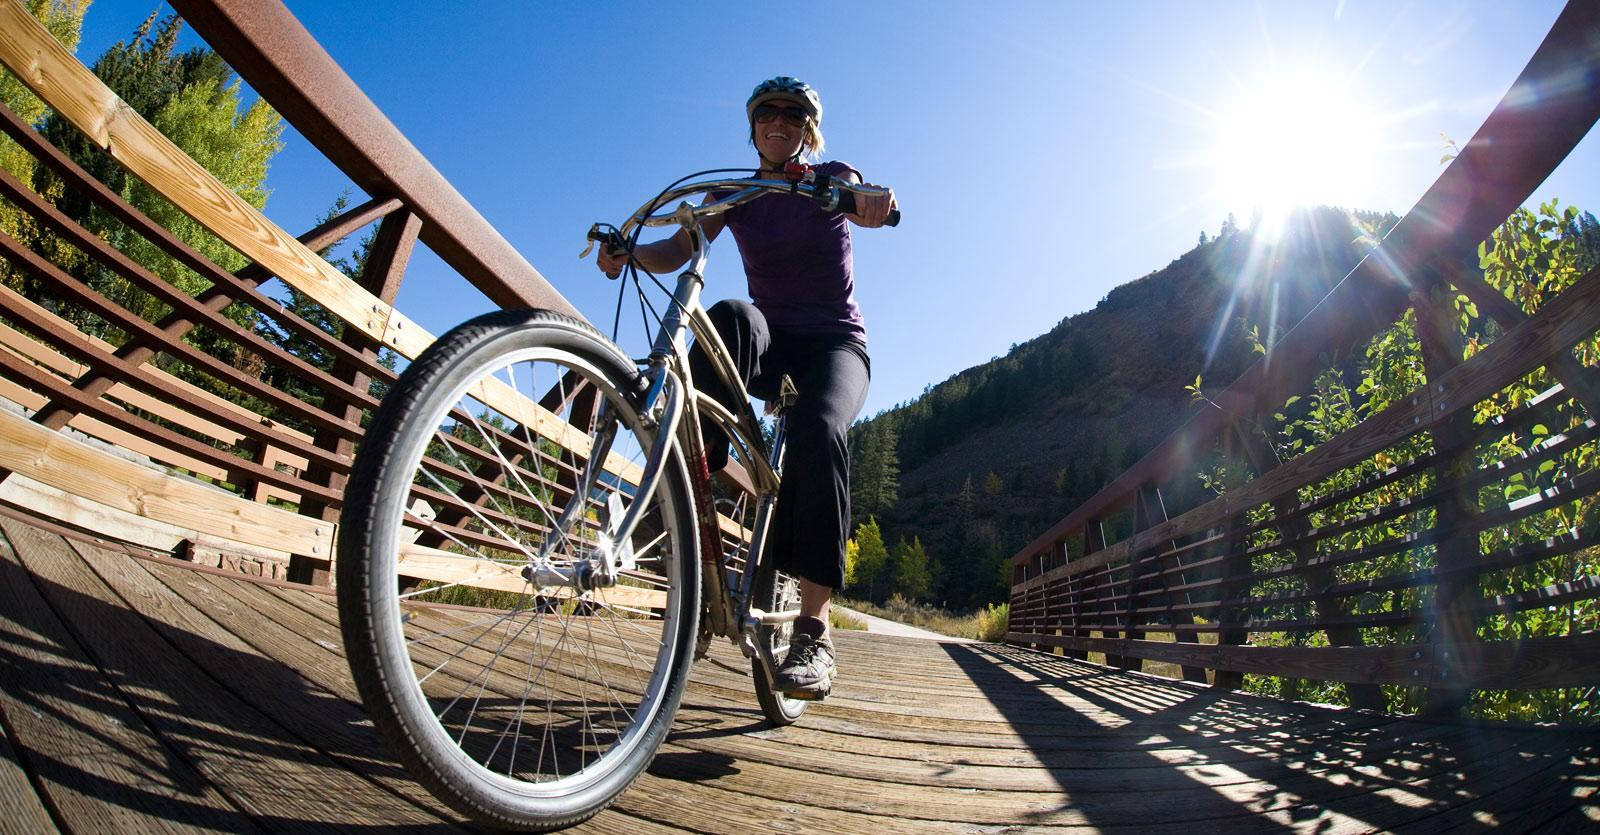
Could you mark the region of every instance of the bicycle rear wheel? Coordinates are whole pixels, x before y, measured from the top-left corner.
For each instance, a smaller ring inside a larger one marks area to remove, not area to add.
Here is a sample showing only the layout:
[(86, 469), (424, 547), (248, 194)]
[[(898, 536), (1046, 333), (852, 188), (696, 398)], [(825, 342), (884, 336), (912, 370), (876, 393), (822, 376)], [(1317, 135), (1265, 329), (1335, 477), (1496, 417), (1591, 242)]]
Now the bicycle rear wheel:
[[(405, 371), (376, 414), (355, 462), (341, 522), (337, 570), (341, 628), (354, 679), (378, 729), (416, 777), (448, 804), (486, 823), (540, 829), (571, 825), (599, 812), (644, 771), (668, 732), (687, 679), (697, 629), (699, 573), (687, 471), (675, 452), (650, 495), (636, 493), (656, 425), (638, 413), (640, 375), (631, 360), (587, 326), (550, 311), (505, 311), (478, 317), (445, 334)], [(612, 535), (624, 515), (641, 500), (641, 521), (624, 541)], [(600, 560), (623, 566), (614, 586), (595, 581)]]
[[(754, 579), (752, 605), (767, 612), (780, 612), (798, 610), (800, 606), (799, 584), (797, 578), (777, 570), (767, 558), (758, 567)], [(788, 697), (773, 689), (761, 658), (754, 658), (751, 663), (757, 698), (766, 719), (774, 726), (786, 726), (798, 720), (808, 706), (806, 701)], [(758, 638), (765, 643), (775, 659), (781, 660), (787, 651), (789, 640), (793, 632), (792, 621), (771, 626), (763, 626), (758, 629)]]

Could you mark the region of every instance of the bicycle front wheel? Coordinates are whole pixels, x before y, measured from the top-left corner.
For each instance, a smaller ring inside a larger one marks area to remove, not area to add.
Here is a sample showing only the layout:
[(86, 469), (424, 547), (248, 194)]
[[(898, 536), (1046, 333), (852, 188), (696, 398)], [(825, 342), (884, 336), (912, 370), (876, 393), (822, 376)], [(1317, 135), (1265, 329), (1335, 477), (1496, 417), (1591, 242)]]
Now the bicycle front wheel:
[[(602, 810), (646, 768), (670, 728), (692, 661), (700, 592), (692, 507), (686, 468), (674, 452), (653, 492), (638, 494), (656, 423), (640, 413), (640, 372), (617, 348), (582, 323), (548, 311), (508, 311), (485, 315), (451, 330), (413, 363), (384, 400), (364, 438), (347, 490), (339, 537), (337, 573), (341, 627), (354, 679), (377, 728), (417, 778), (454, 808), (494, 825), (542, 829), (571, 825)], [(617, 536), (619, 523), (638, 502), (639, 521), (628, 537)]]

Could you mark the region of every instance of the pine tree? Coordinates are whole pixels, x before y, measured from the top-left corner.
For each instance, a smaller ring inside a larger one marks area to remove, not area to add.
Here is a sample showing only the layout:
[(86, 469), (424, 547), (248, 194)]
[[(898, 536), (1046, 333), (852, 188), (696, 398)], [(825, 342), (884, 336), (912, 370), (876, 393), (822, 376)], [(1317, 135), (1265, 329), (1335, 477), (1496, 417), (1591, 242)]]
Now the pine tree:
[(853, 460), (851, 488), (852, 518), (855, 522), (891, 511), (898, 500), (898, 434), (893, 425), (883, 419), (867, 422), (858, 434), (856, 453)]
[(902, 538), (894, 552), (892, 576), (895, 590), (907, 598), (916, 601), (926, 600), (930, 591), (932, 576), (929, 565), (929, 558), (919, 538), (915, 537), (909, 542)]
[(881, 531), (875, 517), (857, 527), (854, 539), (858, 546), (855, 573), (855, 580), (857, 591), (864, 591), (867, 600), (876, 600), (878, 581), (884, 570), (888, 561), (888, 554), (882, 538)]

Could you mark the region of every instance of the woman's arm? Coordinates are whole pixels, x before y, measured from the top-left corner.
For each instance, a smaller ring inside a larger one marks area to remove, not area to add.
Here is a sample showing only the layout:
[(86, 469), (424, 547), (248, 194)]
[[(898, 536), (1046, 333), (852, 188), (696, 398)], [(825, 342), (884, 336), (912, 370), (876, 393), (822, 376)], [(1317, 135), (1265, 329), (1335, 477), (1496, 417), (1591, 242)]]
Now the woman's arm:
[(882, 190), (877, 193), (864, 195), (859, 193), (855, 194), (855, 204), (857, 209), (856, 213), (846, 213), (846, 217), (859, 226), (866, 228), (877, 228), (883, 226), (891, 210), (898, 207), (892, 189), (863, 182), (856, 172), (848, 170), (839, 175), (840, 179)]
[[(687, 230), (680, 228), (672, 236), (652, 243), (638, 245), (633, 251), (633, 260), (643, 269), (653, 273), (666, 273), (676, 270), (688, 262), (692, 253), (692, 245)], [(601, 270), (609, 275), (617, 273), (628, 263), (627, 253), (610, 253), (602, 246), (596, 261)], [(701, 219), (700, 223), (709, 241), (715, 240), (725, 226), (726, 219), (724, 215), (715, 215)]]

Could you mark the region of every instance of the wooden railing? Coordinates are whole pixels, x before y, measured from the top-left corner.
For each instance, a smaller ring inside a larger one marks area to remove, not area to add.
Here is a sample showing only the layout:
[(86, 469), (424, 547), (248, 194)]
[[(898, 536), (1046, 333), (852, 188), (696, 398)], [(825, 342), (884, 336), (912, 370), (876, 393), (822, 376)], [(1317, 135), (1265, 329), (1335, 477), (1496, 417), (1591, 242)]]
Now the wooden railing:
[[(1495, 635), (1515, 634), (1527, 613), (1600, 599), (1600, 513), (1589, 513), (1600, 479), (1593, 463), (1600, 376), (1571, 352), (1600, 331), (1600, 271), (1591, 271), (1532, 314), (1484, 280), (1477, 249), (1560, 163), (1600, 116), (1600, 5), (1574, 1), (1562, 14), (1506, 97), (1422, 199), (1328, 297), (1225, 392), (1213, 396), (1171, 437), (1014, 556), (1009, 642), (1085, 656), (1093, 652), (1124, 668), (1162, 661), (1189, 679), (1236, 688), (1247, 674), (1287, 681), (1340, 682), (1350, 705), (1396, 710), (1408, 688), (1415, 708), (1443, 714), (1462, 708), (1474, 688), (1534, 689), (1600, 686), (1600, 625), (1580, 616), (1521, 633), (1529, 637), (1485, 640), (1481, 627), (1497, 617)], [(1281, 461), (1272, 441), (1289, 397), (1310, 393), (1316, 376), (1395, 324), (1411, 311), (1427, 380), (1405, 397), (1301, 455)], [(1161, 490), (1220, 461), (1252, 477), (1195, 508), (1165, 508)], [(1487, 347), (1464, 360), (1456, 303), (1464, 295), (1498, 327), (1479, 327)], [(1518, 524), (1555, 508), (1575, 508), (1576, 519), (1555, 535), (1505, 541)], [(1503, 488), (1515, 478), (1532, 484), (1544, 463), (1559, 460), (1587, 466), (1510, 503)], [(1532, 581), (1525, 568), (1564, 559), (1564, 580)], [(1547, 389), (1523, 403), (1502, 393), (1530, 379)], [(1105, 541), (1107, 528), (1131, 533), (1114, 542)]]
[[(43, 248), (0, 233), (0, 260), (26, 294), (0, 287), (0, 394), (15, 406), (0, 411), (0, 500), (98, 531), (208, 560), (225, 551), (253, 558), (259, 571), (310, 582), (326, 582), (343, 488), (365, 416), (376, 404), (373, 386), (397, 377), (378, 357), (381, 347), (413, 359), (434, 337), (392, 306), (415, 244), (427, 245), (464, 280), (504, 307), (545, 307), (583, 318), (461, 198), (360, 92), (280, 3), (175, 2), (184, 17), (256, 91), (368, 194), (371, 199), (297, 238), (278, 228), (133, 111), (12, 0), (0, 0), (0, 61), (95, 147), (251, 262), (240, 271), (225, 270), (110, 190), (14, 114), (0, 107), (0, 129), (75, 195), (198, 277), (208, 290), (185, 293), (170, 275), (158, 275), (56, 207), (57, 201), (0, 169), (0, 197), (33, 219)], [(509, 460), (556, 473), (570, 485), (588, 453), (586, 437), (537, 401), (490, 383), (472, 395), (522, 425), (496, 439)], [(434, 558), (442, 536), (478, 540), (462, 513), (441, 519), (405, 555), (407, 576), (494, 588), (507, 580)], [(362, 275), (350, 279), (316, 252), (375, 224), (375, 238)], [(337, 335), (287, 310), (261, 289), (274, 276), (302, 293), (345, 325)], [(483, 493), (492, 496), (505, 464), (489, 453), (441, 433), (455, 460), (476, 459)], [(268, 322), (334, 359), (330, 367), (314, 364), (240, 322)], [(129, 287), (130, 306), (95, 291), (84, 261)], [(485, 508), (481, 512), (537, 535), (537, 524)], [(636, 473), (622, 461), (606, 464), (626, 482)], [(554, 443), (571, 453), (552, 458), (540, 442)], [(165, 311), (152, 322), (145, 308)]]

